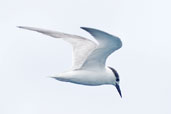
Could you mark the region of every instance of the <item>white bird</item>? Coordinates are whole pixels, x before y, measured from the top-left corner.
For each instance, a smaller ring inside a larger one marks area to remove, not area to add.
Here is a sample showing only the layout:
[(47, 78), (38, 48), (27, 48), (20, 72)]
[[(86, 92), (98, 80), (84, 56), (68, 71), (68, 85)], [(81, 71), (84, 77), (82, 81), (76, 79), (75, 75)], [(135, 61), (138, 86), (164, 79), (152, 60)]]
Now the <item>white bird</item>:
[(53, 76), (56, 80), (73, 83), (85, 85), (94, 86), (107, 84), (114, 85), (119, 93), (120, 96), (123, 97), (122, 96), (119, 84), (120, 81), (119, 76), (115, 69), (111, 67), (108, 67), (105, 65), (107, 57), (113, 52), (117, 50), (122, 47), (122, 43), (120, 39), (117, 37), (113, 35), (107, 33), (103, 31), (92, 28), (82, 27), (80, 27), (84, 30), (88, 32), (96, 39), (98, 43), (96, 43), (90, 40), (80, 36), (63, 33), (60, 32), (43, 29), (31, 27), (19, 26), (17, 27), (21, 28), (39, 32), (50, 36), (56, 38), (60, 38), (71, 44), (73, 48), (72, 67), (69, 71)]

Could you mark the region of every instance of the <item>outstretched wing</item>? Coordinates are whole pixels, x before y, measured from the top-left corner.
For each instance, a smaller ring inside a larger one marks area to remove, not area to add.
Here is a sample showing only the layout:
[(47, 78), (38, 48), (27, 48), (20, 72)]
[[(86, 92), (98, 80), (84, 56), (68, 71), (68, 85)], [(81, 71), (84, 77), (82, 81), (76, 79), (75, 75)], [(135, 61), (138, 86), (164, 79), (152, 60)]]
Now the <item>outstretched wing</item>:
[(103, 69), (105, 66), (106, 60), (109, 55), (116, 50), (120, 48), (121, 48), (122, 44), (121, 40), (117, 37), (100, 30), (94, 29), (93, 28), (81, 27), (83, 29), (90, 33), (98, 42), (99, 43), (95, 50), (90, 54), (82, 66), (82, 69)]
[(67, 34), (55, 31), (48, 30), (37, 28), (32, 27), (18, 26), (20, 28), (26, 29), (28, 30), (35, 31), (51, 36), (55, 38), (61, 38), (66, 41), (70, 43), (73, 47), (73, 51), (72, 64), (72, 69), (79, 69), (83, 64), (88, 56), (97, 46), (97, 44), (96, 44), (92, 41), (83, 37), (75, 35)]

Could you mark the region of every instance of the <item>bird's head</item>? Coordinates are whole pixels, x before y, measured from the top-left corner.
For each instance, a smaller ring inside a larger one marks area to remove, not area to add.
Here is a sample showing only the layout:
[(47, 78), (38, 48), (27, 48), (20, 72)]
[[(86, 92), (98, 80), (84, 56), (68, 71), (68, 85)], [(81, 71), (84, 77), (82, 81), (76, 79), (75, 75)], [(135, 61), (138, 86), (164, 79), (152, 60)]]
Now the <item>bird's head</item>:
[(120, 96), (122, 97), (122, 95), (121, 90), (119, 84), (120, 80), (119, 75), (115, 69), (111, 67), (109, 67), (112, 71), (115, 77), (115, 80), (113, 84), (116, 88)]

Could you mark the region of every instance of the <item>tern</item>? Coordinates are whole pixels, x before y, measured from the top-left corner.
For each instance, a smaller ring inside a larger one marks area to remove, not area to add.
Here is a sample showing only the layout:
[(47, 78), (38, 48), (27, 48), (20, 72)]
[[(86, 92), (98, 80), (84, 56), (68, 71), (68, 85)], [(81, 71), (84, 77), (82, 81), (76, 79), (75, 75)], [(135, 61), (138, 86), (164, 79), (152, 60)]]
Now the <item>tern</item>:
[(71, 69), (69, 71), (55, 75), (52, 77), (56, 79), (56, 80), (78, 84), (86, 85), (91, 86), (106, 85), (104, 84), (110, 85), (114, 85), (116, 88), (120, 96), (122, 97), (122, 96), (119, 84), (120, 80), (119, 76), (117, 72), (114, 68), (106, 66), (106, 60), (109, 55), (122, 47), (122, 43), (120, 39), (120, 38), (100, 30), (92, 28), (84, 27), (79, 27), (82, 29), (86, 31), (92, 35), (98, 43), (83, 37), (76, 35), (68, 34), (60, 32), (49, 30), (39, 28), (22, 26), (17, 26), (20, 28), (38, 32), (55, 38), (59, 38), (71, 44), (73, 48), (72, 65)]

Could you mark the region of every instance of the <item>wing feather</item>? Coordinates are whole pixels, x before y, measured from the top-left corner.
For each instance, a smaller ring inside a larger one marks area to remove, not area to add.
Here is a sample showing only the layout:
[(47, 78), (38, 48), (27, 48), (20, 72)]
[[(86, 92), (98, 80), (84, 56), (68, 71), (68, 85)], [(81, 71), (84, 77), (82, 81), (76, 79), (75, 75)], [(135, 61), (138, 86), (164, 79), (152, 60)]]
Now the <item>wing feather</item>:
[(80, 27), (84, 30), (90, 33), (98, 42), (99, 43), (95, 50), (93, 50), (93, 51), (87, 58), (82, 67), (82, 69), (103, 69), (105, 66), (106, 60), (109, 55), (115, 51), (122, 47), (122, 43), (120, 39), (117, 37), (100, 30), (94, 29), (92, 28), (82, 27)]
[(81, 27), (84, 30), (88, 32), (97, 40), (98, 44), (90, 40), (80, 36), (68, 34), (60, 32), (43, 29), (31, 27), (19, 26), (19, 28), (40, 32), (40, 33), (48, 35), (55, 38), (61, 38), (66, 41), (70, 43), (73, 47), (72, 70), (73, 69), (103, 69), (105, 66), (106, 60), (109, 55), (115, 51), (122, 47), (122, 43), (120, 39), (120, 38), (100, 30), (94, 29), (93, 28)]
[(55, 31), (43, 29), (32, 27), (19, 26), (17, 27), (25, 29), (38, 32), (55, 38), (61, 38), (72, 45), (73, 49), (72, 65), (72, 69), (78, 69), (82, 66), (84, 62), (90, 54), (97, 46), (97, 44), (96, 44), (92, 41), (83, 37), (75, 35), (68, 34)]

